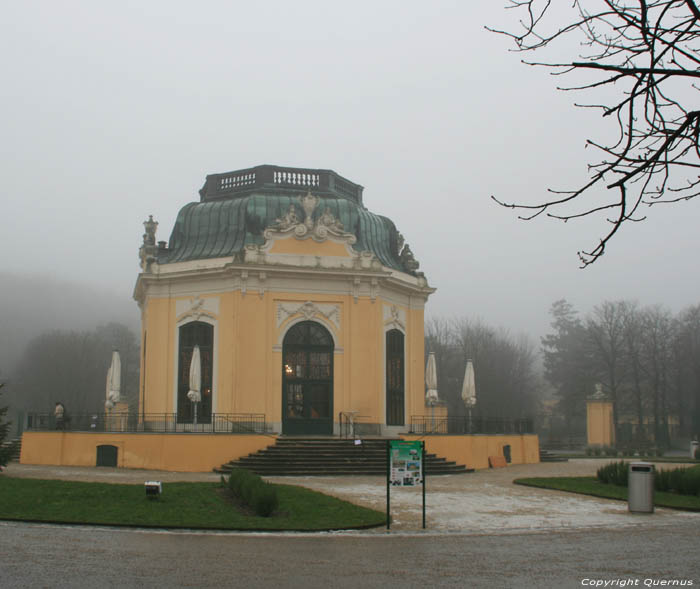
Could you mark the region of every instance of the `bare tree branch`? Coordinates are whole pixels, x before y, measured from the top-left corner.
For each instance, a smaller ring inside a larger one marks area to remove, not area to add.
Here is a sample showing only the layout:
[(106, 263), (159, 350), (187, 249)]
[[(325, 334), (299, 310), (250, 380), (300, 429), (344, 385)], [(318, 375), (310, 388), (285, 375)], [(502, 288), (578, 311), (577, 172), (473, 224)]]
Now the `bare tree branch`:
[[(601, 108), (603, 117), (615, 116), (619, 134), (615, 141), (603, 143), (590, 139), (586, 143), (599, 153), (600, 159), (589, 164), (590, 179), (580, 187), (570, 190), (549, 190), (555, 197), (534, 204), (506, 202), (493, 196), (493, 200), (503, 207), (531, 211), (520, 219), (530, 220), (541, 215), (564, 221), (616, 211), (612, 218), (605, 218), (610, 225), (594, 248), (578, 252), (583, 268), (602, 257), (608, 243), (626, 222), (644, 220), (637, 213), (640, 206), (689, 200), (698, 196), (700, 181), (700, 110), (688, 106), (698, 104), (691, 94), (699, 89), (693, 82), (700, 74), (700, 8), (694, 0), (572, 0), (570, 16), (562, 23), (552, 23), (554, 9), (551, 0), (510, 0), (506, 8), (524, 12), (517, 32), (487, 29), (513, 39), (516, 52), (537, 52), (565, 37), (576, 36), (585, 53), (568, 62), (522, 61), (529, 65), (551, 68), (553, 76), (570, 76), (579, 72), (602, 73), (599, 79), (558, 89), (589, 93), (605, 88), (616, 90), (612, 101), (576, 103), (582, 108)], [(581, 196), (599, 186), (615, 193), (608, 202), (591, 205)]]

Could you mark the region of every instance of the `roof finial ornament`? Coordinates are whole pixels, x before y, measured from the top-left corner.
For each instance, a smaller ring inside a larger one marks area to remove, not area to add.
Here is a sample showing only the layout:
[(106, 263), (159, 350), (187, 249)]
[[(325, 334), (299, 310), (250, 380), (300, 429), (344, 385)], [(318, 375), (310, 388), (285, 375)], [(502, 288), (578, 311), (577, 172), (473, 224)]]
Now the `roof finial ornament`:
[(399, 257), (400, 261), (403, 266), (407, 269), (412, 272), (416, 271), (419, 267), (419, 262), (415, 258), (413, 252), (412, 252), (408, 243), (407, 242), (401, 251)]
[(314, 225), (313, 218), (312, 218), (314, 210), (316, 209), (320, 200), (318, 196), (312, 195), (309, 190), (306, 195), (300, 198), (300, 202), (305, 213), (304, 223), (308, 230), (312, 230)]
[(156, 231), (158, 226), (158, 222), (154, 221), (152, 215), (149, 215), (149, 218), (143, 224), (146, 232), (143, 235), (143, 243), (139, 250), (139, 257), (141, 261), (141, 267), (144, 272), (150, 272), (152, 263), (156, 261), (156, 254), (157, 250), (156, 241)]

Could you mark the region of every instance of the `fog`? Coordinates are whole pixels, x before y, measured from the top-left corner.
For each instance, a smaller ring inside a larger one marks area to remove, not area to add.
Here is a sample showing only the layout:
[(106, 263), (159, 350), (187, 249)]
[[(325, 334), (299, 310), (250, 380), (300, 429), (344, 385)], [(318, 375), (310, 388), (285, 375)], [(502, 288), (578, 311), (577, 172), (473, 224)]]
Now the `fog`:
[[(0, 235), (2, 291), (13, 293), (0, 308), (3, 341), (25, 321), (41, 326), (82, 326), (89, 300), (99, 298), (107, 322), (128, 308), (137, 273), (143, 221), (152, 213), (159, 224), (158, 239), (167, 240), (179, 209), (197, 197), (206, 174), (266, 164), (332, 169), (363, 187), (366, 207), (391, 218), (404, 235), (436, 293), (428, 300), (427, 316), (468, 316), (536, 338), (548, 330), (550, 303), (564, 296), (584, 313), (601, 301), (625, 298), (666, 305), (674, 312), (700, 301), (700, 277), (694, 257), (700, 241), (696, 227), (699, 201), (652, 208), (647, 222), (625, 225), (600, 261), (581, 271), (576, 251), (593, 248), (607, 227), (604, 218), (564, 223), (543, 218), (525, 223), (490, 199), (535, 202), (546, 196), (546, 188), (570, 188), (583, 181), (593, 154), (584, 149), (585, 139), (609, 137), (610, 129), (597, 112), (574, 108), (576, 96), (556, 91), (557, 82), (544, 70), (523, 65), (506, 40), (483, 27), (514, 28), (516, 15), (497, 1), (443, 1), (431, 3), (404, 1), (336, 3), (316, 1), (282, 2), (19, 2), (5, 4), (0, 29), (0, 59), (3, 71), (0, 194), (4, 221)], [(37, 298), (28, 299), (23, 290), (28, 281)]]

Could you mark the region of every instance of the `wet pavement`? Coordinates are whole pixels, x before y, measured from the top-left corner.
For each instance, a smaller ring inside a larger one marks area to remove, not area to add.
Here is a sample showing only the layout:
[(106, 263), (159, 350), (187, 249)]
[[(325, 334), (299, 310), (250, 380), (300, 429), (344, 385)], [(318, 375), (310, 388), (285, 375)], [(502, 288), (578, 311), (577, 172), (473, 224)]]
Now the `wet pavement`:
[[(525, 477), (594, 475), (599, 466), (609, 463), (609, 459), (575, 459), (567, 462), (515, 465), (500, 469), (488, 469), (466, 474), (429, 477), (426, 484), (426, 528), (434, 532), (480, 534), (512, 531), (573, 529), (577, 528), (672, 525), (682, 521), (694, 521), (700, 528), (700, 514), (657, 508), (653, 515), (629, 513), (627, 503), (512, 484), (513, 479)], [(214, 473), (186, 473), (109, 468), (31, 466), (11, 463), (5, 473), (10, 476), (142, 484), (145, 480), (174, 481), (218, 481), (221, 476)], [(300, 485), (382, 511), (386, 510), (386, 479), (380, 476), (341, 476), (337, 477), (268, 477), (271, 482)], [(420, 488), (391, 488), (392, 531), (417, 531), (422, 529), (422, 492)], [(673, 468), (677, 464), (659, 463), (656, 468)]]
[[(429, 478), (427, 482), (427, 531), (420, 528), (421, 495), (419, 489), (392, 489), (393, 529), (306, 534), (244, 533), (123, 529), (100, 527), (43, 525), (0, 521), (0, 585), (4, 587), (271, 587), (363, 587), (475, 587), (479, 588), (604, 586), (684, 586), (700, 584), (697, 555), (700, 550), (700, 514), (659, 509), (653, 514), (630, 514), (625, 503), (513, 485), (512, 480), (519, 477), (593, 474), (606, 460), (573, 460), (566, 463), (548, 463)], [(50, 467), (10, 464), (6, 475), (141, 484), (147, 480), (176, 481), (218, 481), (220, 476), (212, 473), (181, 473), (103, 468)], [(383, 477), (278, 477), (271, 480), (304, 486), (384, 510), (386, 488)]]

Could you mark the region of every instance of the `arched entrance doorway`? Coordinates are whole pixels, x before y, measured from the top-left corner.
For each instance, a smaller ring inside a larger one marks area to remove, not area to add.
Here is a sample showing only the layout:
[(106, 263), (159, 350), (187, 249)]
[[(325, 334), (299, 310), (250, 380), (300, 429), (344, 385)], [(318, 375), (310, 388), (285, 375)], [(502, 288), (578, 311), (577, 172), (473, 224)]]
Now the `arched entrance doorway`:
[(283, 343), (282, 408), (283, 414), (282, 425), (283, 433), (293, 435), (307, 434), (316, 435), (333, 435), (333, 358), (334, 344), (330, 333), (321, 325), (313, 321), (304, 321), (293, 326), (286, 334)]

